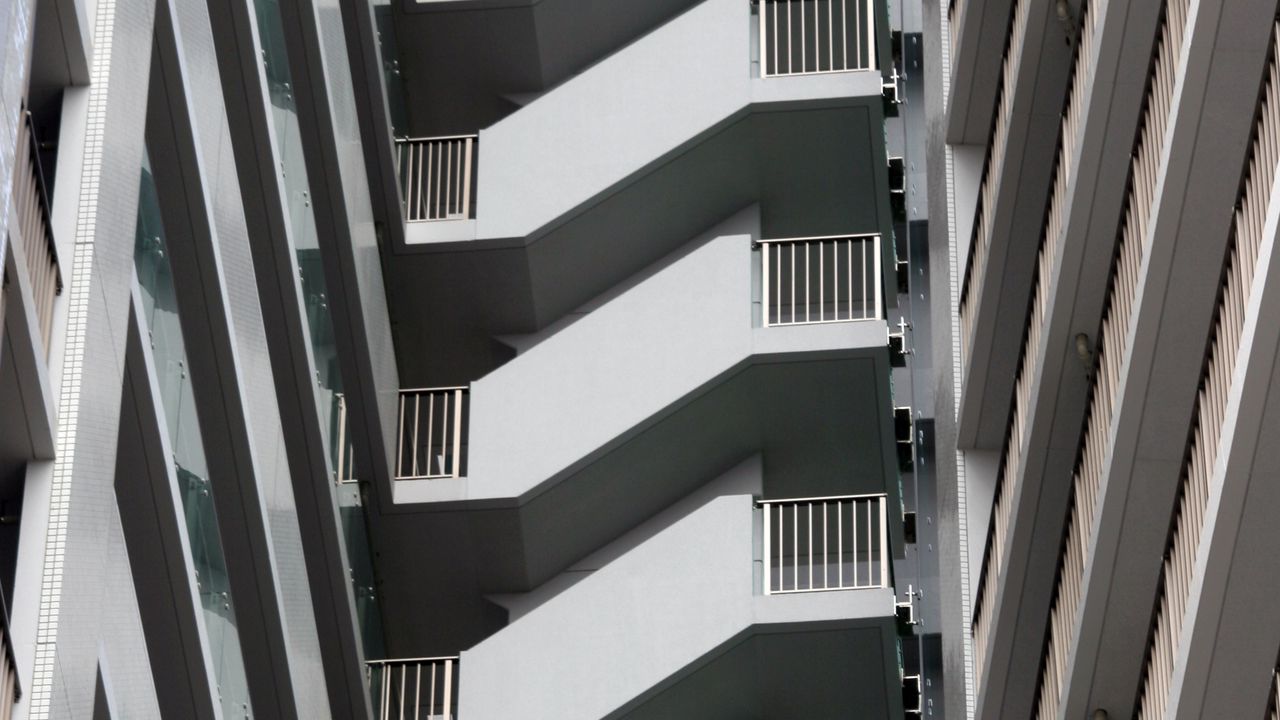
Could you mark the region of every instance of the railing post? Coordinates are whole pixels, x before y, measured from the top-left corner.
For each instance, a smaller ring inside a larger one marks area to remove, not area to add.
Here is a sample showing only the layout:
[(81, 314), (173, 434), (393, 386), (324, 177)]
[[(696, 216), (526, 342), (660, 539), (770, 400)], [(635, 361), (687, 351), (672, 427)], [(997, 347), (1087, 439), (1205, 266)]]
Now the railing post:
[(442, 711), (442, 715), (448, 720), (453, 717), (452, 708), (452, 690), (453, 660), (449, 659), (444, 661), (444, 680), (443, 697), (444, 701)]
[(397, 477), (403, 476), (403, 457), (404, 437), (405, 415), (405, 397), (402, 392), (399, 397), (399, 416), (397, 440), (397, 452), (395, 468)]
[(871, 269), (874, 280), (874, 295), (875, 313), (874, 318), (879, 319), (883, 318), (882, 299), (882, 276), (880, 264), (881, 258), (881, 239), (879, 235), (875, 235), (873, 241), (873, 256), (871, 265)]
[(762, 266), (761, 300), (762, 316), (762, 327), (769, 327), (769, 305), (770, 271), (769, 244), (762, 241), (759, 245), (761, 250)]
[(881, 580), (880, 588), (889, 588), (889, 561), (887, 523), (887, 497), (883, 497), (878, 500), (880, 511), (880, 558)]
[(763, 561), (762, 594), (767, 595), (772, 594), (772, 522), (770, 510), (771, 506), (767, 503), (762, 503), (763, 515), (763, 534), (762, 551)]
[(462, 421), (463, 389), (454, 390), (455, 400), (453, 434), (453, 445), (452, 468), (451, 476), (457, 479), (461, 474), (461, 451)]
[(469, 217), (470, 213), (471, 181), (473, 157), (473, 138), (466, 138), (464, 145), (464, 170), (462, 182), (462, 205), (460, 208), (460, 213), (463, 218)]
[(876, 0), (866, 0), (867, 13), (866, 18), (866, 30), (868, 41), (868, 69), (879, 70), (878, 61), (876, 54), (876, 37), (874, 13), (874, 8)]
[[(418, 436), (419, 424), (421, 394), (415, 394), (414, 399), (414, 421), (411, 453), (412, 459), (411, 472), (415, 478), (418, 474), (418, 444), (419, 440)], [(429, 413), (431, 406), (431, 400), (429, 395)]]

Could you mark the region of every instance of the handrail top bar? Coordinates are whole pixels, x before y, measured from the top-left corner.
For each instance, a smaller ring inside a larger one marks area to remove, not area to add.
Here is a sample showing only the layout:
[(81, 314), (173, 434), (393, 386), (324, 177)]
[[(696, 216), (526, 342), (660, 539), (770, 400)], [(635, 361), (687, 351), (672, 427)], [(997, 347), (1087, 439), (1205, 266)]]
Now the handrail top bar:
[(396, 143), (454, 140), (467, 139), (478, 139), (478, 133), (474, 134), (451, 135), (437, 136), (409, 137), (399, 138), (395, 138)]
[(887, 498), (887, 493), (874, 493), (870, 494), (840, 495), (797, 498), (789, 498), (761, 500), (757, 500), (756, 504), (761, 506), (765, 505), (780, 504), (795, 504), (807, 502), (837, 501), (846, 500), (871, 499)]
[(376, 660), (367, 660), (365, 665), (379, 665), (400, 664), (445, 661), (458, 661), (460, 656), (455, 655), (451, 656), (426, 657), (410, 658), (392, 658)]
[(400, 394), (414, 393), (435, 392), (465, 390), (469, 390), (471, 386), (443, 386), (441, 387), (404, 388), (399, 390)]
[(851, 239), (872, 238), (877, 238), (881, 237), (881, 233), (849, 233), (845, 234), (818, 236), (797, 237), (762, 239), (755, 241), (761, 244), (810, 241)]

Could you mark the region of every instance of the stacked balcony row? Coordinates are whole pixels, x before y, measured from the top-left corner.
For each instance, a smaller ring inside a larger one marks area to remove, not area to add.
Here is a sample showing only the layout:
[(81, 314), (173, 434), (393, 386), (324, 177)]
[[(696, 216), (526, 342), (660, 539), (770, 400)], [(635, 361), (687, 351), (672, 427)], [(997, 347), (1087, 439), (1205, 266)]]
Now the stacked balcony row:
[(961, 360), (966, 366), (972, 350), (976, 299), (981, 293), (988, 268), (988, 256), (992, 241), (992, 227), (994, 208), (1008, 148), (1011, 113), (1014, 103), (1014, 89), (1021, 64), (1023, 44), (1026, 38), (1028, 13), (1026, 0), (1015, 0), (1010, 19), (997, 94), (996, 111), (981, 177), (971, 239), (960, 294), (959, 310), (961, 330)]
[(1068, 190), (1075, 178), (1078, 160), (1076, 152), (1086, 94), (1092, 83), (1092, 60), (1098, 29), (1098, 13), (1091, 13), (1087, 5), (1081, 8), (1080, 34), (1072, 64), (1071, 82), (1058, 141), (1054, 173), (1044, 227), (1040, 237), (1029, 316), (1019, 353), (1020, 361), (1014, 383), (1015, 391), (993, 498), (991, 519), (981, 566), (970, 631), (973, 639), (976, 667), (982, 668), (986, 657), (991, 625), (991, 606), (1000, 579), (1018, 479), (1023, 471), (1022, 454), (1027, 431), (1031, 389), (1035, 383), (1034, 375), (1043, 357), (1042, 339), (1045, 331), (1049, 301), (1052, 296), (1052, 271), (1064, 230)]
[[(759, 322), (762, 328), (884, 320), (881, 262), (881, 237), (876, 234), (775, 239), (759, 241), (760, 296)], [(394, 477), (398, 480), (430, 480), (466, 477), (471, 412), (470, 387), (464, 386), (401, 389), (398, 405)], [(336, 469), (338, 484), (356, 482), (350, 442), (346, 401), (339, 395), (336, 417), (337, 435), (334, 442), (339, 454)]]
[[(769, 500), (755, 503), (754, 523), (737, 523), (742, 528), (756, 527), (758, 547), (756, 557), (763, 559), (758, 596), (795, 595), (844, 591), (860, 592), (889, 590), (892, 585), (888, 498), (882, 494)], [(461, 660), (458, 656), (369, 660), (366, 671), (376, 718), (458, 717), (460, 707), (494, 707), (490, 699), (462, 697)], [(891, 618), (908, 617), (911, 606), (909, 601), (885, 609)], [(911, 690), (917, 697), (920, 688)]]
[[(751, 45), (751, 55), (743, 60), (751, 64), (759, 78), (796, 77), (880, 70), (875, 4), (872, 0), (756, 0), (751, 3), (750, 21), (756, 32)], [(481, 156), (480, 135), (474, 134), (396, 138), (394, 151), (403, 217), (409, 223), (471, 220), (477, 217), (480, 160)]]
[(1053, 718), (1062, 702), (1068, 658), (1071, 653), (1076, 616), (1082, 597), (1086, 561), (1096, 519), (1096, 507), (1109, 453), (1109, 438), (1129, 337), (1143, 256), (1151, 237), (1148, 230), (1156, 197), (1157, 180), (1173, 103), (1177, 63), (1187, 30), (1188, 0), (1166, 2), (1155, 59), (1149, 77), (1145, 109), (1130, 171), (1130, 186), (1097, 347), (1091, 396), (1071, 489), (1070, 512), (1058, 564), (1055, 599), (1051, 607), (1049, 629), (1038, 692), (1037, 717)]
[(1167, 544), (1156, 603), (1154, 627), (1147, 644), (1137, 718), (1165, 718), (1176, 663), (1195, 577), (1196, 558), (1202, 545), (1210, 494), (1231, 392), (1235, 385), (1245, 324), (1250, 322), (1248, 300), (1258, 279), (1256, 273), (1280, 155), (1280, 70), (1275, 57), (1280, 28), (1277, 24), (1253, 137), (1248, 168), (1235, 210), (1221, 290), (1214, 312), (1213, 328), (1200, 381), (1195, 413)]

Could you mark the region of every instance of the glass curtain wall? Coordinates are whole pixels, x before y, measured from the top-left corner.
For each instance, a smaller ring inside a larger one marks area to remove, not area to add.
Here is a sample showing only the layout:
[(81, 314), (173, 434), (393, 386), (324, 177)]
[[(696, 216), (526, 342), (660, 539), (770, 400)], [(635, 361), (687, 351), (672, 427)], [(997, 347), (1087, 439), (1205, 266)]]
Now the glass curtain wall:
[(173, 455), (174, 469), (184, 513), (191, 555), (188, 560), (195, 573), (205, 633), (224, 718), (251, 718), (246, 676), (212, 495), (215, 489), (209, 474), (180, 321), (175, 290), (155, 184), (148, 157), (144, 154), (136, 229), (134, 261), (143, 306), (137, 308), (144, 345), (152, 357), (166, 429)]
[[(258, 27), (258, 38), (269, 94), (268, 103), (275, 136), (275, 146), (285, 192), (294, 253), (300, 279), (301, 301), (307, 322), (309, 351), (316, 377), (315, 391), (321, 419), (325, 426), (330, 468), (342, 468), (338, 455), (345, 441), (340, 432), (345, 425), (339, 417), (343, 387), (321, 252), (318, 241), (297, 111), (278, 0), (252, 0)], [(340, 512), (365, 656), (380, 659), (384, 654), (380, 615), (359, 483), (339, 485), (335, 482), (335, 498)], [(352, 477), (359, 478), (359, 462), (345, 461)]]

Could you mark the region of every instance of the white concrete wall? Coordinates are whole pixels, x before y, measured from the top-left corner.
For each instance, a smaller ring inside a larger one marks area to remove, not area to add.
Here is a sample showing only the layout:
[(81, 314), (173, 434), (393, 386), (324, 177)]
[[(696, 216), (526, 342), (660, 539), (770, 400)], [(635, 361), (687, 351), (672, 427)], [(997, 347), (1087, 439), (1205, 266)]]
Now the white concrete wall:
[(707, 0), (571, 79), (479, 134), (475, 221), (408, 223), (405, 241), (411, 244), (479, 239), (523, 238), (570, 212), (654, 162), (694, 141), (698, 136), (748, 110), (752, 104), (874, 96), (881, 94), (879, 70), (762, 80), (752, 62), (753, 25), (748, 5), (740, 0)]
[(894, 610), (890, 590), (869, 590), (759, 597), (752, 563), (758, 542), (753, 533), (754, 503), (750, 494), (718, 497), (531, 612), (461, 656), (458, 716), (473, 720), (508, 720), (513, 717), (593, 720), (604, 716), (750, 627), (761, 623), (783, 623), (891, 616)]
[(759, 221), (754, 209), (738, 214), (690, 245), (695, 249), (596, 310), (471, 385), (468, 470), (467, 478), (399, 481), (395, 485), (396, 503), (518, 497), (753, 356), (885, 345), (888, 331), (882, 321), (756, 329), (752, 299), (752, 238), (758, 236)]

